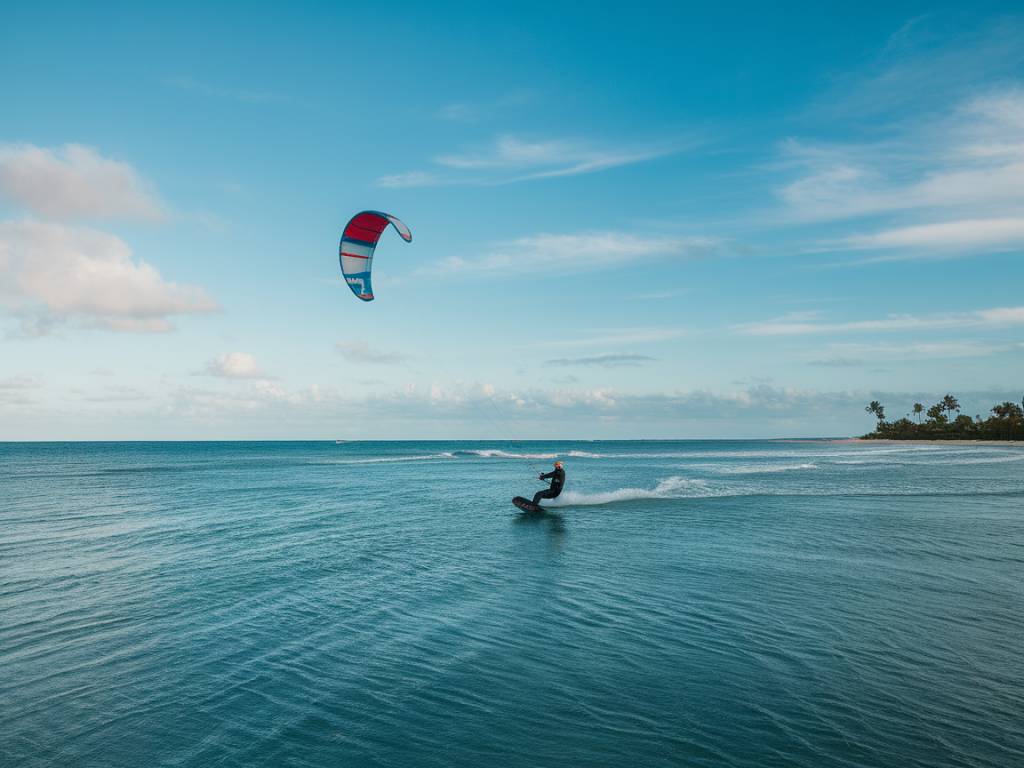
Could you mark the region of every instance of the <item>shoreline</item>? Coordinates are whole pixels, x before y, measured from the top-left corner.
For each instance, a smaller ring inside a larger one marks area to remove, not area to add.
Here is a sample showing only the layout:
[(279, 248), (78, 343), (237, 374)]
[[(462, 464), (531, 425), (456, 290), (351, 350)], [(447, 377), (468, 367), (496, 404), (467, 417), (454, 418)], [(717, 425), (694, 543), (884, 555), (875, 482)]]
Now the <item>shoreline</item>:
[(1024, 446), (1024, 440), (984, 440), (952, 439), (948, 440), (936, 439), (906, 439), (908, 440), (886, 438), (872, 439), (854, 437), (829, 441), (835, 443), (895, 444), (949, 445), (1001, 445)]

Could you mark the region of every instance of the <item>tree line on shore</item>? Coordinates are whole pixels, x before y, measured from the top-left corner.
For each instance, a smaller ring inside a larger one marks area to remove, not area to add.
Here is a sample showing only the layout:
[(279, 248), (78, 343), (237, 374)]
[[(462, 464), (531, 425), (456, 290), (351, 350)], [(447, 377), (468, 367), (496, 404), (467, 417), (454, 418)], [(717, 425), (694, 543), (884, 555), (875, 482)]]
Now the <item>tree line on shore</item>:
[(983, 419), (980, 414), (973, 417), (960, 413), (961, 407), (956, 397), (947, 394), (938, 402), (927, 408), (921, 403), (914, 403), (912, 411), (902, 418), (892, 421), (886, 421), (884, 406), (878, 401), (873, 401), (864, 408), (878, 419), (874, 432), (863, 436), (868, 439), (913, 439), (1024, 440), (1024, 400), (1019, 404), (1008, 401), (998, 404), (990, 409), (991, 415)]

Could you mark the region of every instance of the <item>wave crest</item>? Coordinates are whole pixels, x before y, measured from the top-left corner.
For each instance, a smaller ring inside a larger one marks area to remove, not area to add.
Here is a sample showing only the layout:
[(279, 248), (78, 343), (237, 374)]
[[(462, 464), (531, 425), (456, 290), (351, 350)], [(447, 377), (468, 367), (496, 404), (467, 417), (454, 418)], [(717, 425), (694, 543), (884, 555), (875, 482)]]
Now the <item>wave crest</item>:
[(603, 505), (617, 502), (646, 499), (664, 499), (706, 497), (715, 495), (704, 480), (690, 479), (674, 476), (659, 481), (654, 489), (636, 488), (623, 488), (610, 491), (587, 494), (574, 491), (566, 491), (556, 499), (544, 503), (546, 507), (553, 507)]
[(457, 455), (472, 455), (487, 458), (528, 459), (554, 459), (558, 457), (558, 453), (513, 453), (498, 449), (483, 449), (477, 450), (456, 451)]

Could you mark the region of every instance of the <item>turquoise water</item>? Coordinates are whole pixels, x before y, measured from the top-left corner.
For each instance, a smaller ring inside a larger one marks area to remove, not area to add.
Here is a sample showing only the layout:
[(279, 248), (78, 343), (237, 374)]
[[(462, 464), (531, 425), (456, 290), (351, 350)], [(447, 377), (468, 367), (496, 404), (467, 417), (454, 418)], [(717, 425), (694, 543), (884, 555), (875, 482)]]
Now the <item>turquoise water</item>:
[[(766, 766), (1024, 766), (1024, 448), (853, 444), (822, 442), (321, 443), (0, 444), (0, 762), (5, 766)], [(555, 454), (567, 461), (567, 490), (549, 515), (520, 516), (508, 499), (536, 491)]]

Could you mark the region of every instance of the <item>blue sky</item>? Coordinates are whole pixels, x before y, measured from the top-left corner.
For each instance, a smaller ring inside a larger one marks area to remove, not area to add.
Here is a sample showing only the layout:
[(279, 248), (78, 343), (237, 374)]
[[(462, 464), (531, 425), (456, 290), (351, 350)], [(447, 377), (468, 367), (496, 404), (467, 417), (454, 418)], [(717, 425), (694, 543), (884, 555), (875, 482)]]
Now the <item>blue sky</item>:
[[(844, 10), (812, 5), (707, 7), (703, 4), (454, 4), (367, 6), (328, 4), (39, 5), (4, 8), (0, 39), (0, 439), (765, 437), (857, 434), (871, 427), (863, 403), (879, 397), (895, 416), (952, 390), (972, 415), (1024, 391), (1024, 17), (1010, 4), (863, 4)], [(411, 246), (387, 231), (374, 260), (374, 303), (356, 301), (338, 274), (337, 242), (346, 219), (363, 208), (393, 212), (414, 231)]]

